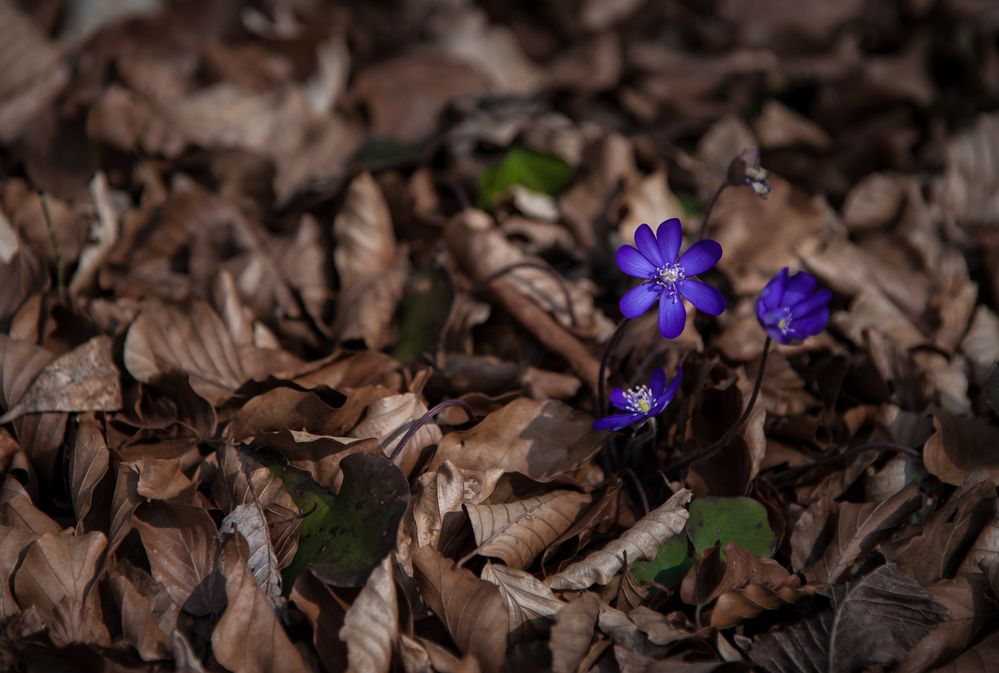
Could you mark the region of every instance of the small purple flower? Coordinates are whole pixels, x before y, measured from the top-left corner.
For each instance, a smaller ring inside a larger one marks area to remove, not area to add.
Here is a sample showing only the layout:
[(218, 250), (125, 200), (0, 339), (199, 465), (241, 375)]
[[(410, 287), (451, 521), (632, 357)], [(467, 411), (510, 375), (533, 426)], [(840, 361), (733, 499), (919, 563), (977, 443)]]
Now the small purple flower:
[(712, 315), (720, 315), (726, 308), (725, 299), (717, 289), (691, 277), (713, 268), (722, 255), (722, 248), (716, 241), (707, 239), (696, 242), (678, 259), (682, 236), (680, 219), (673, 218), (661, 223), (655, 235), (648, 224), (642, 224), (635, 233), (636, 247), (625, 245), (618, 249), (615, 260), (624, 273), (647, 281), (627, 292), (620, 300), (620, 311), (628, 319), (640, 317), (659, 299), (659, 328), (664, 337), (672, 339), (680, 335), (686, 322), (686, 313), (682, 299), (687, 299), (698, 309)]
[(756, 312), (761, 325), (768, 335), (782, 345), (818, 334), (824, 329), (829, 317), (828, 305), (832, 295), (828, 289), (823, 288), (819, 289), (815, 277), (804, 271), (789, 276), (789, 269), (785, 267), (769, 281), (758, 297), (756, 304)]
[(624, 412), (609, 415), (594, 422), (593, 427), (599, 430), (608, 430), (617, 431), (661, 413), (674, 397), (682, 380), (682, 370), (678, 370), (676, 377), (667, 385), (666, 375), (663, 369), (656, 367), (648, 385), (641, 385), (625, 390), (621, 388), (614, 389), (609, 398), (614, 407)]

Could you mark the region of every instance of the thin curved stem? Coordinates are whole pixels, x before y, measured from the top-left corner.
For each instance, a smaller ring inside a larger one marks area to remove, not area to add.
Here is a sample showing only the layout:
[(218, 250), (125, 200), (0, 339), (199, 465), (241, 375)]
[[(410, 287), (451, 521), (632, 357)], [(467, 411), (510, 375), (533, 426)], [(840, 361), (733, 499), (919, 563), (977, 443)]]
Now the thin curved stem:
[(729, 443), (735, 436), (751, 415), (762, 386), (768, 354), (773, 340), (768, 336), (765, 341), (759, 364), (759, 368), (750, 399), (741, 416), (734, 425), (729, 428), (719, 439), (707, 447), (669, 465), (665, 470), (667, 474), (674, 470), (682, 468), (698, 460), (709, 457)]
[(644, 489), (639, 479), (633, 470), (627, 467), (623, 467), (619, 471), (629, 478), (638, 494), (639, 499), (643, 509), (643, 516), (650, 512), (650, 508), (648, 498)]
[(415, 435), (418, 430), (440, 412), (450, 407), (455, 406), (460, 407), (466, 413), (470, 420), (475, 418), (474, 412), (464, 401), (457, 399), (451, 399), (442, 401), (430, 409), (415, 421), (413, 423), (397, 444), (390, 455), (389, 460), (394, 462), (395, 458), (399, 455), (410, 439)]
[(922, 458), (922, 453), (916, 448), (889, 442), (873, 442), (848, 448), (841, 453), (790, 469), (774, 477), (774, 481), (784, 482), (807, 472), (812, 469), (837, 463), (845, 460), (852, 456), (871, 450), (886, 450), (898, 452), (916, 458)]
[(556, 271), (546, 265), (537, 262), (527, 261), (521, 261), (506, 266), (491, 274), (477, 283), (477, 288), (483, 288), (496, 279), (519, 268), (531, 268), (545, 272), (554, 280), (561, 290), (564, 299), (566, 312), (568, 313), (571, 323), (574, 327), (578, 325), (577, 319), (574, 310), (570, 292), (564, 278)]
[(623, 335), (626, 326), (630, 321), (627, 319), (623, 319), (618, 324), (614, 332), (608, 342), (601, 359), (598, 377), (597, 404), (596, 415), (601, 416), (607, 413), (606, 405), (607, 403), (607, 371), (612, 353)]
[(731, 184), (725, 179), (714, 193), (702, 220), (698, 235), (698, 240), (704, 239), (708, 229), (709, 223), (709, 219), (721, 194)]

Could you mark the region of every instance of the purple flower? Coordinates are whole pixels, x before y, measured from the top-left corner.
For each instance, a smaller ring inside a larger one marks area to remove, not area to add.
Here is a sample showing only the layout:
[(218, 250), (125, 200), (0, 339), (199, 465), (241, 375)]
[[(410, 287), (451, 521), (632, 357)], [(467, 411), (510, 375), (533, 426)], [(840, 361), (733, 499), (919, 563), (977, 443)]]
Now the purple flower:
[(722, 248), (716, 241), (707, 239), (696, 242), (678, 259), (682, 236), (680, 219), (673, 218), (661, 223), (655, 235), (648, 224), (641, 224), (634, 237), (638, 248), (626, 245), (618, 249), (615, 260), (624, 273), (647, 281), (627, 292), (620, 300), (620, 310), (626, 318), (638, 318), (659, 299), (659, 327), (664, 337), (672, 339), (680, 335), (686, 322), (686, 313), (682, 299), (687, 299), (700, 310), (713, 315), (720, 315), (726, 308), (725, 299), (717, 289), (691, 277), (713, 268), (722, 255)]
[(674, 397), (682, 380), (682, 370), (678, 370), (676, 377), (667, 385), (666, 375), (663, 369), (656, 367), (648, 385), (641, 385), (625, 390), (621, 388), (614, 389), (610, 396), (610, 401), (615, 407), (623, 412), (609, 415), (594, 422), (593, 427), (599, 430), (609, 430), (616, 431), (660, 414)]
[(769, 281), (758, 297), (756, 304), (756, 312), (761, 325), (768, 335), (782, 345), (817, 334), (823, 330), (829, 318), (828, 305), (832, 295), (828, 289), (818, 289), (815, 277), (804, 271), (789, 276), (789, 269), (785, 267)]

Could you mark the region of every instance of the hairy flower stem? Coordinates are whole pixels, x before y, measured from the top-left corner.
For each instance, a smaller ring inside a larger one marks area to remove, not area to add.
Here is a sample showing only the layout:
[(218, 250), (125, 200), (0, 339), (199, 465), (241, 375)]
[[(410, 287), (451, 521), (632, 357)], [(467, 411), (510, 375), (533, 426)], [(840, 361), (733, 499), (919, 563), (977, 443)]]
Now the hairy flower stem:
[(837, 463), (855, 455), (871, 450), (883, 450), (892, 451), (916, 458), (922, 458), (922, 453), (917, 449), (904, 445), (888, 442), (873, 442), (847, 448), (841, 453), (815, 461), (811, 463), (793, 468), (774, 476), (772, 480), (775, 485), (786, 483), (815, 468)]
[(631, 321), (624, 319), (618, 323), (614, 332), (608, 342), (601, 359), (598, 377), (598, 382), (596, 416), (604, 416), (607, 412), (607, 372), (612, 354), (618, 343), (623, 335), (626, 325)]
[(395, 458), (399, 455), (410, 439), (415, 435), (418, 430), (440, 412), (450, 407), (455, 406), (460, 407), (467, 415), (470, 421), (475, 418), (474, 412), (464, 401), (457, 399), (451, 399), (442, 401), (430, 409), (414, 422), (400, 440), (389, 456), (389, 460), (394, 462)]
[(650, 507), (647, 495), (641, 482), (633, 470), (627, 467), (624, 467), (620, 469), (621, 474), (625, 475), (631, 482), (638, 496), (643, 509), (643, 516), (650, 512)]
[(47, 200), (44, 194), (39, 191), (38, 196), (49, 235), (53, 248), (55, 259), (55, 269), (58, 300), (60, 304), (66, 304), (65, 289), (65, 284), (63, 274), (63, 260), (59, 243), (54, 227)]
[(762, 386), (769, 350), (773, 340), (768, 336), (765, 341), (759, 364), (759, 368), (750, 399), (741, 416), (717, 441), (702, 449), (667, 466), (665, 472), (668, 474), (701, 459), (709, 457), (726, 446), (736, 435), (751, 415)]
[(477, 283), (476, 287), (480, 289), (486, 287), (493, 281), (519, 268), (530, 268), (542, 271), (546, 273), (556, 282), (560, 289), (564, 299), (566, 312), (568, 313), (571, 323), (574, 327), (578, 325), (577, 319), (574, 310), (570, 292), (564, 278), (557, 272), (553, 269), (543, 264), (530, 261), (520, 261), (502, 268), (483, 279)]
[(703, 217), (698, 234), (698, 240), (704, 239), (708, 230), (710, 217), (720, 196), (725, 189), (731, 185), (727, 179), (720, 184), (720, 185), (714, 193)]

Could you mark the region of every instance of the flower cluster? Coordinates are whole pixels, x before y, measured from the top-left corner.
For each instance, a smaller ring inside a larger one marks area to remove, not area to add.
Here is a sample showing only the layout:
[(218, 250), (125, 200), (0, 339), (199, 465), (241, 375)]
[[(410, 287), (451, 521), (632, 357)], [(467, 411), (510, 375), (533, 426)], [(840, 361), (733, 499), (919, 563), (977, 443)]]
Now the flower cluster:
[[(642, 279), (642, 283), (625, 293), (620, 300), (620, 310), (626, 318), (633, 319), (642, 315), (658, 302), (658, 325), (663, 336), (672, 339), (681, 335), (686, 323), (685, 300), (704, 313), (719, 315), (726, 309), (726, 300), (718, 289), (694, 277), (715, 267), (722, 255), (721, 245), (714, 240), (703, 239), (694, 243), (681, 256), (682, 230), (680, 219), (672, 218), (661, 223), (655, 233), (648, 224), (642, 224), (635, 233), (635, 246), (623, 245), (616, 253), (617, 266), (627, 275)], [(782, 345), (801, 340), (820, 333), (828, 322), (831, 291), (818, 287), (816, 278), (804, 271), (791, 275), (786, 267), (770, 280), (757, 299), (756, 312), (761, 326), (769, 337)], [(668, 385), (666, 374), (661, 368), (656, 368), (648, 384), (627, 389), (617, 388), (611, 394), (610, 401), (619, 411), (594, 422), (595, 429), (617, 431), (644, 421), (660, 414), (674, 398), (682, 380), (682, 369)], [(746, 184), (763, 197), (769, 192), (766, 173), (757, 165), (742, 165)]]

